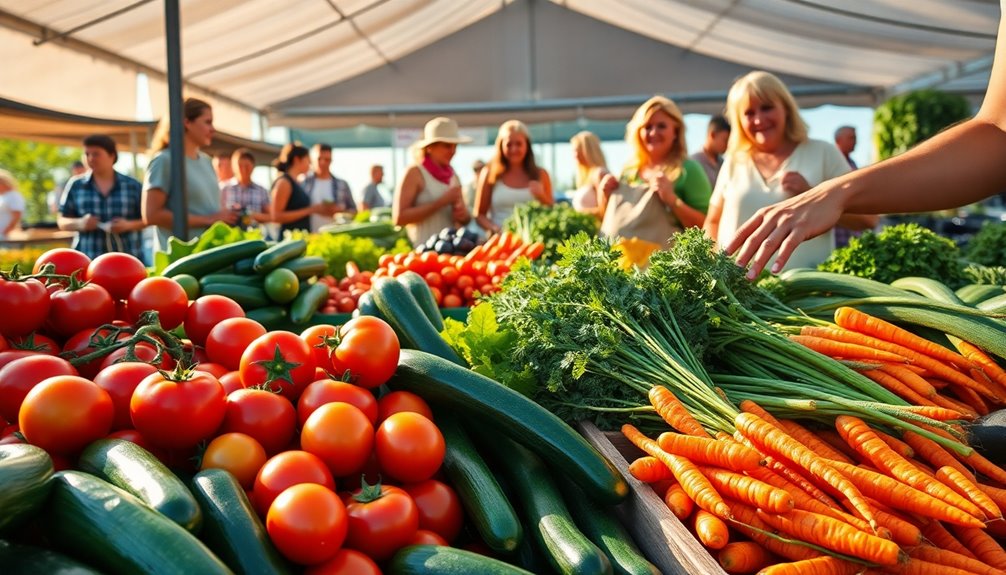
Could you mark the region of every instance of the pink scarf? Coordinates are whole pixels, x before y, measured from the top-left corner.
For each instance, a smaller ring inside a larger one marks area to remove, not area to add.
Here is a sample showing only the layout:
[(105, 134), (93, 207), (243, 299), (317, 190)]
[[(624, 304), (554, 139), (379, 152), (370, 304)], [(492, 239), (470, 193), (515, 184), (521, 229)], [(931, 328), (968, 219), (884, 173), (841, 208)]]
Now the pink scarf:
[(422, 165), (436, 180), (449, 185), (455, 173), (453, 169), (450, 165), (442, 166), (436, 163), (428, 156), (426, 156), (423, 161)]

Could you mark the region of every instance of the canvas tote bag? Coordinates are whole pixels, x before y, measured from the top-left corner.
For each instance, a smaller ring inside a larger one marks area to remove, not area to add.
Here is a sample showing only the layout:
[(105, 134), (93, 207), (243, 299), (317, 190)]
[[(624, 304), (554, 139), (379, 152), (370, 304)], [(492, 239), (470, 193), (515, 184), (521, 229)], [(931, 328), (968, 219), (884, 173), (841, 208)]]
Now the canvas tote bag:
[(668, 247), (667, 242), (675, 234), (682, 231), (680, 224), (656, 193), (648, 189), (647, 185), (631, 185), (622, 182), (609, 198), (602, 222), (600, 233), (603, 237), (612, 239), (619, 238), (636, 238), (657, 244), (664, 250)]

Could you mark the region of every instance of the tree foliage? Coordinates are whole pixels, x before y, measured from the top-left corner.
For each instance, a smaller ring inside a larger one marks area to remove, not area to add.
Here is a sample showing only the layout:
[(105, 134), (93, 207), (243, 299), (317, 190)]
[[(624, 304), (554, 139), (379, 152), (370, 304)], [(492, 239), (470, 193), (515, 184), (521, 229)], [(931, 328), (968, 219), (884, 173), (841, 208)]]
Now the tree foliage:
[(874, 135), (878, 156), (881, 160), (900, 154), (944, 129), (971, 116), (971, 108), (967, 100), (962, 96), (934, 90), (920, 90), (893, 97), (876, 109), (874, 117)]
[(23, 221), (30, 223), (53, 219), (46, 202), (46, 195), (67, 177), (71, 163), (80, 157), (80, 151), (74, 149), (46, 143), (17, 140), (0, 139), (0, 167), (9, 171), (19, 183), (19, 190), (26, 199), (26, 211), (23, 217)]

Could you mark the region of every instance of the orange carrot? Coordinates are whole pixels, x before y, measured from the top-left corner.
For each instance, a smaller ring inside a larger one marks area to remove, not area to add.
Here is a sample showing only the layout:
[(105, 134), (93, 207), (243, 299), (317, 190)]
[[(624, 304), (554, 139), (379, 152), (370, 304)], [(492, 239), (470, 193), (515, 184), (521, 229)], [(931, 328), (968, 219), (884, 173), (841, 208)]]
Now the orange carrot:
[(870, 360), (888, 362), (902, 362), (907, 363), (908, 359), (890, 352), (863, 345), (836, 341), (831, 339), (802, 335), (790, 335), (789, 339), (821, 354), (834, 358), (858, 360)]
[(680, 521), (684, 521), (691, 515), (694, 508), (694, 502), (683, 489), (679, 483), (674, 483), (669, 487), (664, 496), (664, 500), (670, 510)]
[(796, 561), (821, 556), (820, 552), (809, 547), (795, 542), (783, 541), (766, 533), (772, 533), (773, 528), (760, 519), (754, 508), (738, 502), (730, 501), (731, 508), (734, 512), (735, 518), (734, 526), (742, 533), (774, 554), (792, 561)]
[(890, 342), (898, 344), (949, 364), (964, 368), (972, 367), (971, 362), (961, 355), (882, 319), (870, 315), (851, 307), (845, 306), (835, 310), (835, 323), (844, 328), (849, 329)]
[(874, 512), (877, 518), (879, 524), (888, 529), (891, 533), (894, 541), (900, 545), (906, 547), (912, 547), (921, 543), (923, 539), (922, 534), (919, 528), (908, 521), (894, 514), (878, 508), (874, 507)]
[(846, 455), (850, 463), (854, 463), (860, 460), (861, 456), (856, 451), (849, 447), (835, 430), (831, 429), (818, 429), (815, 433), (820, 439), (835, 449)]
[[(948, 388), (958, 399), (972, 408), (980, 415), (987, 415), (991, 412), (988, 404), (984, 401), (980, 394), (973, 389), (965, 386), (952, 383)], [(999, 404), (1001, 401), (997, 401)]]
[[(932, 398), (932, 402), (937, 405), (950, 409), (954, 409), (966, 415), (965, 419), (976, 419), (979, 415), (975, 409), (961, 401), (943, 394), (944, 393), (939, 393)], [(947, 387), (949, 390), (949, 383)]]
[(729, 530), (727, 524), (720, 518), (704, 510), (699, 509), (696, 513), (694, 519), (693, 527), (697, 537), (702, 544), (709, 549), (721, 549), (729, 543)]
[(876, 522), (868, 505), (857, 488), (840, 473), (826, 460), (819, 457), (790, 437), (785, 432), (766, 423), (755, 415), (747, 413), (739, 413), (735, 419), (735, 427), (761, 450), (774, 456), (781, 457), (807, 472), (813, 477), (818, 479), (829, 485), (848, 499), (872, 527), (876, 529)]
[(671, 478), (674, 476), (665, 465), (655, 458), (650, 456), (644, 456), (636, 459), (629, 465), (628, 469), (631, 475), (640, 481), (646, 483), (651, 483), (665, 479)]
[(886, 568), (882, 571), (874, 569), (869, 569), (863, 572), (863, 575), (875, 575), (879, 574), (886, 575), (976, 575), (972, 571), (954, 567), (947, 566), (914, 558), (910, 558), (903, 564)]
[(984, 512), (986, 517), (990, 519), (1002, 519), (1003, 515), (997, 504), (976, 485), (974, 477), (969, 474), (961, 473), (956, 467), (944, 466), (936, 470), (936, 478), (970, 500)]
[(928, 383), (930, 383), (933, 387), (939, 391), (945, 388), (949, 385), (948, 381), (934, 377), (930, 375), (925, 374), (921, 374)]
[(885, 364), (879, 368), (879, 370), (896, 378), (921, 396), (927, 398), (931, 398), (936, 393), (936, 389), (920, 375), (904, 366), (893, 364)]
[(908, 406), (898, 406), (902, 410), (939, 421), (950, 422), (964, 420), (972, 420), (976, 418), (969, 409), (967, 412), (948, 407), (933, 405), (910, 405)]
[[(829, 496), (816, 486), (815, 484), (785, 463), (771, 456), (765, 456), (766, 467), (784, 478), (789, 482), (823, 504), (838, 510), (840, 509), (839, 505)], [(737, 441), (748, 446), (754, 447), (754, 445), (749, 439), (744, 437), (740, 431), (735, 432)], [(750, 471), (747, 473), (754, 473), (754, 471)]]
[(942, 549), (945, 549), (974, 559), (978, 558), (938, 521), (932, 521), (927, 524), (920, 527), (925, 539), (934, 545)]
[(976, 559), (948, 550), (929, 545), (920, 545), (907, 551), (910, 557), (939, 565), (961, 569), (980, 575), (1004, 575), (1003, 571), (990, 566)]
[(724, 469), (699, 465), (699, 470), (706, 476), (719, 493), (725, 497), (734, 499), (773, 512), (782, 513), (794, 508), (794, 498), (785, 490), (776, 488), (754, 478)]
[(649, 484), (650, 488), (660, 497), (663, 498), (671, 485), (676, 484), (672, 474), (670, 478), (657, 481)]
[(908, 402), (915, 405), (929, 405), (934, 403), (931, 400), (921, 395), (907, 385), (900, 379), (878, 369), (863, 370), (861, 373), (876, 383)]
[(862, 491), (864, 495), (894, 508), (953, 523), (969, 526), (979, 527), (984, 525), (979, 519), (936, 498), (886, 475), (844, 463), (836, 462), (832, 464)]
[(999, 508), (1002, 509), (1006, 506), (1006, 489), (991, 486), (978, 482), (976, 484), (979, 489), (994, 501)]
[(915, 451), (911, 446), (897, 438), (882, 431), (878, 430), (873, 430), (881, 440), (882, 440), (893, 450), (906, 459), (911, 459), (915, 457)]
[(907, 444), (911, 446), (920, 458), (930, 463), (935, 468), (947, 466), (952, 467), (962, 474), (972, 482), (975, 481), (974, 475), (967, 469), (947, 450), (934, 441), (915, 432), (909, 431), (903, 432), (903, 438)]
[(824, 458), (833, 460), (844, 461), (848, 463), (853, 462), (845, 454), (835, 449), (829, 444), (822, 440), (816, 435), (795, 421), (791, 420), (779, 420), (782, 427), (789, 435), (799, 442)]
[(660, 448), (666, 452), (685, 457), (698, 464), (705, 464), (737, 471), (745, 471), (756, 468), (765, 463), (761, 455), (756, 450), (740, 444), (723, 442), (710, 438), (697, 437), (670, 432), (664, 432), (657, 439)]
[(758, 516), (763, 521), (783, 533), (833, 551), (882, 565), (896, 565), (903, 557), (903, 553), (896, 543), (857, 529), (847, 524), (829, 517), (797, 509), (784, 514), (772, 514), (757, 510)]
[(759, 571), (756, 575), (852, 575), (858, 573), (862, 569), (861, 565), (830, 556), (822, 556), (820, 557), (787, 563), (780, 563), (771, 565)]
[(941, 483), (930, 479), (907, 460), (899, 455), (882, 441), (865, 422), (853, 416), (841, 415), (836, 418), (836, 428), (849, 445), (858, 451), (875, 466), (910, 486), (914, 487), (935, 497), (976, 517), (982, 517), (982, 511), (972, 503)]
[(803, 510), (810, 511), (845, 521), (861, 530), (867, 531), (871, 529), (868, 523), (856, 517), (838, 509), (831, 507), (812, 497), (803, 490), (769, 469), (762, 468), (748, 473), (753, 477), (775, 488), (785, 490), (793, 498), (795, 507)]
[(752, 400), (748, 399), (744, 399), (739, 405), (740, 410), (743, 412), (754, 414), (769, 424), (780, 429), (783, 429), (781, 422), (766, 410)]
[[(1006, 485), (1006, 471), (999, 466), (987, 459), (976, 451), (972, 449), (968, 455), (962, 455), (956, 452), (952, 452), (954, 456), (963, 462), (969, 465), (977, 472), (1000, 484)], [(922, 427), (946, 438), (956, 440), (950, 434), (943, 430), (924, 425)]]
[(658, 459), (670, 469), (678, 482), (691, 499), (701, 508), (723, 518), (730, 518), (730, 508), (707, 479), (692, 462), (686, 458), (667, 453), (661, 450), (657, 442), (643, 435), (640, 431), (630, 424), (624, 424), (621, 429), (623, 434), (635, 445), (648, 454)]
[(717, 559), (720, 565), (728, 574), (743, 574), (752, 573), (768, 565), (773, 556), (762, 546), (752, 541), (729, 542), (717, 555)]
[(962, 355), (970, 361), (981, 371), (1002, 388), (1006, 388), (1006, 371), (982, 349), (969, 342), (951, 336), (950, 340)]
[(650, 388), (648, 395), (649, 400), (656, 411), (672, 428), (687, 435), (702, 437), (710, 437), (709, 433), (695, 419), (669, 389), (659, 384)]
[(545, 245), (539, 241), (535, 242), (528, 247), (525, 253), (529, 260), (535, 260), (543, 253)]
[(983, 529), (968, 527), (952, 526), (952, 530), (962, 544), (975, 555), (977, 559), (998, 569), (1006, 569), (1006, 551), (989, 535)]

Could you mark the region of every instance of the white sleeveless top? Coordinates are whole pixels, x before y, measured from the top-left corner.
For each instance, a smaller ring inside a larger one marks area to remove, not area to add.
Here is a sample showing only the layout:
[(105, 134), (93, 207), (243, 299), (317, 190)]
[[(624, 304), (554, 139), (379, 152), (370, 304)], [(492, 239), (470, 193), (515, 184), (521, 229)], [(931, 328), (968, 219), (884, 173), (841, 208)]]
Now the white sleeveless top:
[[(432, 214), (423, 221), (406, 225), (406, 232), (411, 242), (416, 245), (426, 241), (431, 236), (440, 232), (443, 228), (454, 226), (452, 205), (448, 205)], [(419, 165), (419, 169), (424, 181), (423, 189), (416, 195), (415, 204), (417, 205), (430, 203), (441, 197), (449, 188), (460, 183), (456, 173), (452, 176), (450, 184), (445, 184), (432, 176), (423, 166)]]
[(533, 199), (529, 187), (517, 188), (512, 188), (508, 186), (499, 179), (493, 187), (489, 216), (493, 223), (499, 226), (513, 213), (514, 209), (518, 204), (527, 203)]

